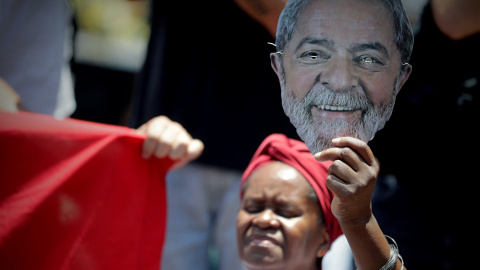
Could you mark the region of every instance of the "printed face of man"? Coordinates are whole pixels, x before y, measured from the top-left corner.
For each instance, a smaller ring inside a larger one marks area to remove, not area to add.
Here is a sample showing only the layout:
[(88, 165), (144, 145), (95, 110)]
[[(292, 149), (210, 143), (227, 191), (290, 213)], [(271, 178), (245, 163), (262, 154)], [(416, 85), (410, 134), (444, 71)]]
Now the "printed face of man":
[(401, 56), (394, 42), (394, 30), (389, 11), (377, 1), (333, 0), (312, 1), (301, 14), (293, 36), (286, 46), (282, 54), (272, 54), (272, 65), (279, 78), (282, 88), (282, 104), (285, 112), (312, 153), (316, 153), (333, 146), (330, 141), (335, 137), (350, 136), (367, 142), (372, 139), (377, 131), (382, 128), (391, 115), (394, 106), (396, 94), (410, 74), (410, 66), (405, 73), (400, 74)]
[(273, 162), (261, 167), (250, 176), (245, 188), (240, 210), (237, 216), (237, 239), (239, 255), (244, 266), (248, 269), (315, 269), (316, 253), (320, 248), (326, 250), (329, 245), (328, 234), (324, 225), (320, 223), (319, 214), (321, 210), (318, 202), (307, 196), (314, 191), (306, 179), (294, 168), (282, 162)]

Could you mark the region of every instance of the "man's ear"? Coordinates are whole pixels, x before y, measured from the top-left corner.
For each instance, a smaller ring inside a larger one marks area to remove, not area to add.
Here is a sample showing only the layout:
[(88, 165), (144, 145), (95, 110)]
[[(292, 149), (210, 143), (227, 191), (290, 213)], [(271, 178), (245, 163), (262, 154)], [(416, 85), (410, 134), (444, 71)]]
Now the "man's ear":
[(405, 62), (405, 67), (403, 71), (401, 71), (401, 73), (399, 77), (399, 79), (397, 83), (397, 94), (401, 89), (404, 84), (408, 79), (411, 73), (413, 68), (410, 64), (406, 63)]
[(279, 79), (280, 83), (284, 80), (281, 66), (281, 58), (279, 54), (275, 52), (270, 54), (271, 65), (276, 74)]

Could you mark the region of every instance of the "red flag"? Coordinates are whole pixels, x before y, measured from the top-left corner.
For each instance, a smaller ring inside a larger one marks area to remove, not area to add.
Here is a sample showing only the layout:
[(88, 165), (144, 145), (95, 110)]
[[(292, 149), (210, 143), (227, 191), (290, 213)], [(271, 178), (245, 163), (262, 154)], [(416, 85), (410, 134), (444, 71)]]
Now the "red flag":
[(18, 113), (0, 112), (0, 269), (130, 269), (160, 269), (160, 260), (164, 239), (166, 211), (165, 175), (173, 163), (170, 159), (142, 159), (141, 152), (144, 137), (129, 128), (72, 119), (59, 120), (47, 115), (22, 112)]

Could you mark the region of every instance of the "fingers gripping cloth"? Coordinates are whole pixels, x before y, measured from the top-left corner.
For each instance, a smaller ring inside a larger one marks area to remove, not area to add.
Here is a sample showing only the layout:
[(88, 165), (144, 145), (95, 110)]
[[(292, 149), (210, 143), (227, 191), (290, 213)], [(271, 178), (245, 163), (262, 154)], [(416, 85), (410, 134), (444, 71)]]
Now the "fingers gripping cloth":
[(243, 197), (243, 185), (253, 172), (259, 168), (274, 161), (281, 161), (297, 169), (307, 180), (313, 188), (318, 197), (331, 243), (343, 233), (338, 222), (331, 210), (331, 204), (334, 194), (326, 187), (326, 179), (328, 175), (328, 168), (332, 162), (321, 162), (317, 161), (308, 149), (304, 142), (289, 138), (282, 134), (273, 134), (266, 137), (254, 154), (242, 177), (241, 183), (242, 187), (240, 196)]

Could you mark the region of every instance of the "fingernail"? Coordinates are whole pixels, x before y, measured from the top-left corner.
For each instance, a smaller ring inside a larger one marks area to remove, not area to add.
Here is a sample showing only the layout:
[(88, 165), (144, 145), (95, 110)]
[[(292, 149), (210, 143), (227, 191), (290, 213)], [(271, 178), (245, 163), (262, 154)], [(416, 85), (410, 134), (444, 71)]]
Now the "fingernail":
[(340, 141), (340, 138), (335, 138), (331, 140), (333, 141), (331, 142), (336, 143)]

